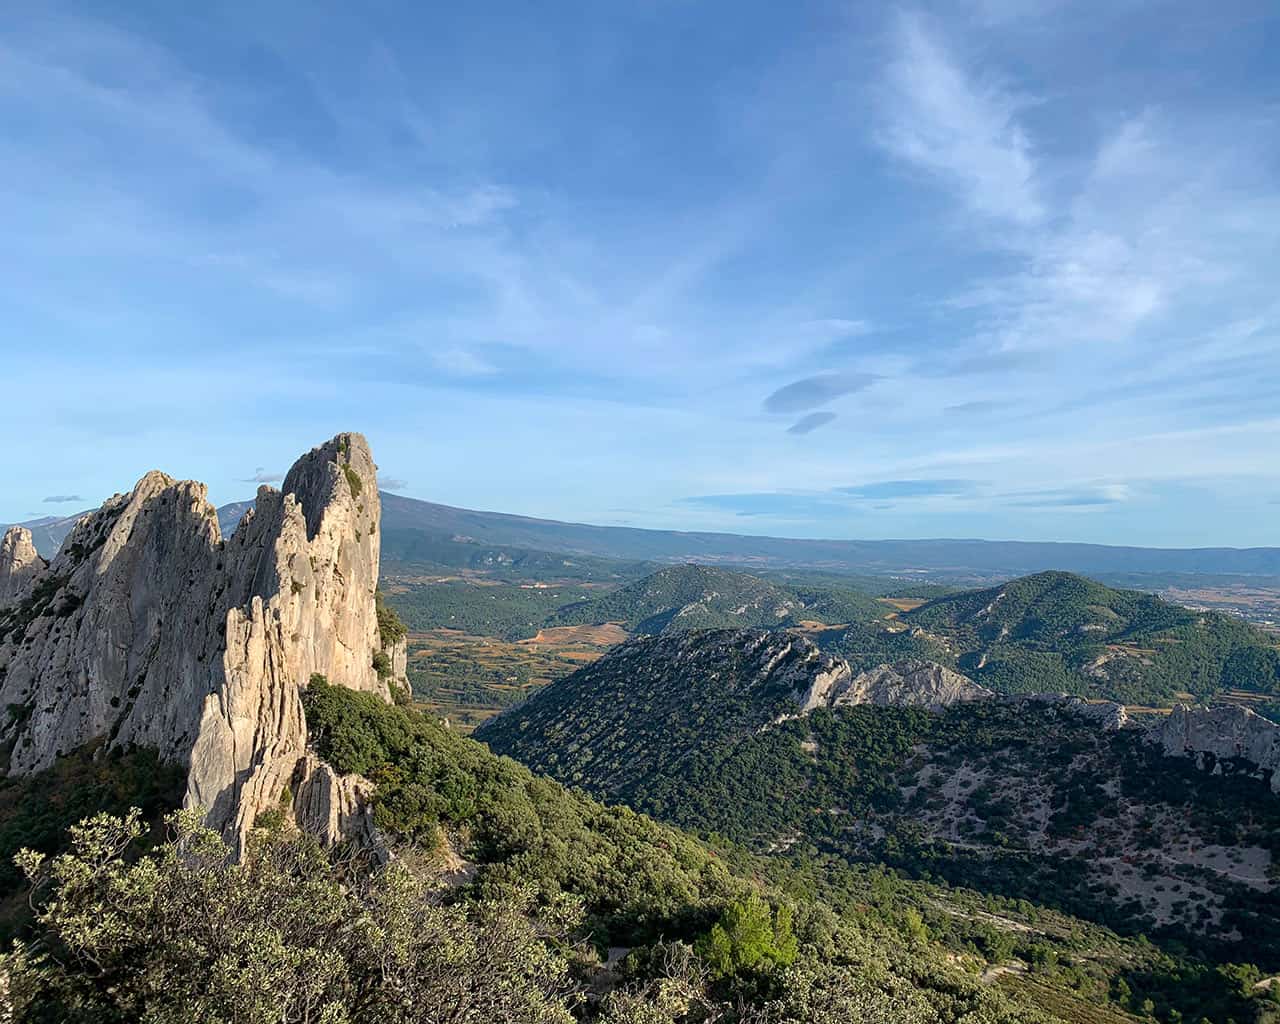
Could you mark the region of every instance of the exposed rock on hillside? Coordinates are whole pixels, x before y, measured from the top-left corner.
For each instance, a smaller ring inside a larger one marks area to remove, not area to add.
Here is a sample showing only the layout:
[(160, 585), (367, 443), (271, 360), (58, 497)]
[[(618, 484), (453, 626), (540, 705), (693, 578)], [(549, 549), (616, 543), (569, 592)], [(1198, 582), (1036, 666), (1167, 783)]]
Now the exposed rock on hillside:
[[(299, 692), (315, 672), (353, 688), (389, 696), (372, 663), (379, 639), (374, 600), (379, 558), (379, 503), (373, 459), (361, 435), (342, 434), (298, 459), (278, 491), (265, 486), (231, 538), (224, 540), (204, 485), (148, 472), (129, 494), (117, 495), (78, 522), (57, 556), (0, 616), (0, 704), (22, 709), (0, 727), (0, 739), (13, 745), (8, 771), (21, 775), (49, 767), (57, 756), (105, 735), (110, 746), (145, 745), (189, 767), (186, 803), (207, 809), (210, 823), (234, 840), (243, 835), (258, 813), (276, 805), (306, 748), (306, 729)], [(26, 548), (10, 531), (5, 548)]]
[(0, 540), (0, 607), (14, 603), (25, 591), (39, 572), (48, 565), (35, 549), (31, 532), (24, 527), (12, 527)]
[(1180, 704), (1151, 728), (1149, 738), (1159, 743), (1166, 755), (1193, 757), (1200, 768), (1213, 771), (1243, 771), (1259, 774), (1268, 781), (1273, 792), (1280, 794), (1280, 726), (1237, 704), (1209, 707), (1190, 707)]
[(926, 707), (931, 710), (938, 710), (961, 702), (990, 699), (995, 694), (965, 676), (936, 663), (915, 659), (909, 659), (879, 666), (858, 674), (834, 700), (834, 705), (865, 704)]
[(297, 762), (291, 784), (293, 792), (292, 810), (299, 827), (318, 838), (324, 845), (332, 845), (345, 839), (354, 840), (364, 848), (376, 851), (385, 850), (385, 845), (375, 831), (370, 804), (374, 785), (363, 777), (355, 774), (342, 775), (313, 754), (308, 753)]
[(856, 675), (844, 659), (832, 656), (798, 633), (763, 629), (715, 629), (642, 637), (626, 642), (595, 662), (543, 689), (524, 704), (484, 724), (475, 734), (498, 750), (569, 781), (589, 777), (600, 790), (616, 798), (637, 776), (671, 771), (679, 778), (686, 758), (714, 757), (735, 743), (817, 710), (850, 704), (893, 703), (933, 707), (990, 696), (986, 691), (959, 674), (925, 661), (905, 661)]
[(1129, 727), (1132, 721), (1124, 705), (1113, 701), (1087, 701), (1080, 697), (1063, 693), (1041, 693), (1004, 698), (1013, 702), (1025, 701), (1030, 703), (1051, 705), (1072, 715), (1093, 722), (1103, 731), (1112, 731)]

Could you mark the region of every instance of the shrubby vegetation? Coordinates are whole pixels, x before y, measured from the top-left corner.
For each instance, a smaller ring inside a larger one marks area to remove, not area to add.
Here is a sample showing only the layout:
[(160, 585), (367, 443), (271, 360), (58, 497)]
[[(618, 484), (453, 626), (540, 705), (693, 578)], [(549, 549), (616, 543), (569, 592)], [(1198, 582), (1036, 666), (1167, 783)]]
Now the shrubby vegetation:
[(12, 858), (23, 847), (50, 855), (64, 848), (68, 827), (98, 811), (121, 815), (132, 807), (141, 808), (144, 820), (156, 826), (165, 813), (179, 803), (186, 782), (181, 768), (161, 761), (155, 751), (147, 749), (100, 751), (100, 745), (90, 745), (58, 760), (52, 768), (26, 777), (0, 777), (0, 938), (7, 941), (29, 918), (29, 908), (21, 894), (22, 876)]
[(576, 584), (542, 588), (509, 584), (478, 584), (455, 580), (441, 583), (403, 585), (388, 593), (386, 599), (410, 629), (417, 632), (440, 628), (457, 629), (469, 633), (509, 640), (516, 640), (534, 636), (557, 610), (567, 604), (585, 599), (591, 593)]
[(564, 933), (566, 918), (553, 907), (530, 913), (528, 891), (507, 892), (502, 899), (445, 905), (430, 884), (400, 865), (372, 873), (339, 873), (312, 841), (286, 834), (258, 834), (242, 864), (230, 863), (221, 837), (198, 826), (198, 817), (186, 812), (169, 819), (173, 837), (153, 856), (134, 861), (127, 854), (143, 829), (136, 813), (122, 818), (99, 814), (72, 830), (72, 850), (49, 861), (27, 852), (18, 859), (44, 900), (38, 913), (40, 936), (7, 957), (8, 995), (15, 1020), (104, 1024), (222, 1022), (343, 1024), (358, 1021), (407, 1022), (482, 1021), (554, 1024), (571, 1021), (566, 1002), (568, 964), (546, 941)]
[[(37, 925), (3, 960), (5, 1008), (15, 1020), (37, 1022), (256, 1024), (445, 1024), (529, 1024), (591, 1021), (608, 1024), (803, 1024), (840, 1021), (1047, 1024), (1055, 1020), (957, 972), (924, 937), (904, 934), (899, 914), (833, 909), (753, 880), (760, 865), (732, 846), (715, 850), (626, 809), (600, 806), (446, 731), (422, 716), (316, 680), (306, 694), (316, 746), (342, 768), (362, 771), (379, 780), (378, 821), (401, 853), (388, 867), (374, 868), (355, 851), (325, 852), (274, 815), (252, 834), (241, 862), (232, 863), (221, 840), (185, 811), (169, 818), (169, 839), (150, 854), (135, 848), (144, 828), (139, 814), (96, 815), (72, 830), (70, 850), (51, 858), (30, 850), (17, 858), (32, 885)], [(451, 886), (438, 881), (431, 856), (446, 844), (470, 866)], [(606, 969), (600, 954), (618, 942), (630, 948), (622, 962)]]
[(1061, 692), (1104, 697), (1139, 704), (1168, 704), (1186, 692), (1201, 700), (1225, 689), (1238, 688), (1264, 693), (1280, 693), (1280, 653), (1271, 637), (1240, 619), (1222, 613), (1193, 611), (1164, 601), (1148, 593), (1115, 589), (1069, 573), (1049, 572), (1026, 577), (993, 588), (941, 597), (901, 616), (905, 622), (946, 640), (958, 653), (957, 667), (985, 685), (1006, 693)]
[[(1251, 1020), (1264, 1008), (1265, 990), (1249, 990), (1218, 969), (1218, 963), (1251, 959), (1267, 970), (1280, 969), (1280, 894), (1249, 888), (1202, 868), (1162, 869), (1175, 881), (1209, 889), (1222, 917), (1214, 927), (1190, 911), (1172, 924), (1156, 928), (1144, 906), (1127, 904), (1089, 872), (1090, 857), (1131, 858), (1133, 872), (1150, 870), (1142, 851), (1122, 845), (1130, 827), (1116, 809), (1120, 797), (1173, 824), (1146, 831), (1150, 844), (1187, 836), (1233, 849), (1263, 847), (1280, 863), (1280, 805), (1261, 780), (1207, 774), (1180, 760), (1167, 759), (1133, 732), (1102, 732), (1094, 722), (1035, 703), (979, 702), (936, 715), (919, 709), (861, 706), (827, 710), (761, 727), (778, 716), (766, 699), (743, 708), (726, 680), (685, 679), (667, 689), (645, 682), (606, 679), (586, 688), (598, 670), (542, 694), (526, 711), (486, 728), (483, 738), (560, 778), (712, 838), (722, 837), (770, 856), (781, 877), (807, 876), (805, 891), (836, 905), (866, 901), (865, 863), (885, 863), (922, 882), (979, 889), (1031, 911), (1030, 900), (1105, 926), (1105, 943), (1123, 951), (1127, 964), (1080, 973), (1079, 950), (1060, 964), (1065, 951), (1033, 934), (940, 916), (917, 892), (899, 890), (898, 905), (913, 906), (928, 934), (993, 963), (1038, 963), (1040, 980), (1141, 1012), (1148, 999), (1161, 1020)], [(1032, 845), (1040, 799), (1047, 801), (1046, 834), (1051, 841), (1090, 840), (1082, 856)], [(940, 837), (936, 821), (951, 799), (966, 811), (957, 842)], [(981, 782), (943, 798), (940, 781), (961, 778), (961, 768)], [(935, 781), (918, 784), (926, 765)]]
[(375, 593), (375, 606), (381, 646), (385, 649), (390, 648), (407, 637), (408, 628), (402, 620), (395, 609), (388, 604), (380, 588)]

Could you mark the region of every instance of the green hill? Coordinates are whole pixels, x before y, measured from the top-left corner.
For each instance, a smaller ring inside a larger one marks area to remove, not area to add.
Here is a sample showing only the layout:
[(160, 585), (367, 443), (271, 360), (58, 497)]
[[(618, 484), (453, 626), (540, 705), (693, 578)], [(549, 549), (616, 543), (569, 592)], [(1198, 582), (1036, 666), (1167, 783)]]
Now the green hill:
[(797, 683), (827, 673), (833, 665), (802, 639), (766, 632), (718, 630), (634, 640), (487, 724), (476, 734), (492, 748), (606, 801), (617, 801), (704, 835), (726, 837), (794, 870), (833, 872), (881, 862), (920, 880), (944, 881), (1043, 905), (1129, 935), (1145, 935), (1182, 965), (1160, 982), (1160, 1020), (1174, 1006), (1189, 1020), (1255, 1019), (1254, 995), (1228, 982), (1218, 963), (1253, 961), (1250, 978), (1280, 968), (1280, 897), (1274, 878), (1280, 859), (1280, 804), (1262, 779), (1206, 774), (1182, 759), (1164, 758), (1139, 729), (1106, 730), (1081, 702), (1003, 699), (956, 706), (942, 713), (900, 707), (840, 706), (799, 713)]
[(828, 586), (785, 587), (748, 574), (705, 565), (690, 564), (663, 569), (600, 597), (562, 608), (548, 624), (569, 625), (615, 622), (636, 633), (657, 633), (674, 630), (726, 627), (780, 627), (811, 619), (828, 623), (882, 616), (886, 609), (868, 595), (852, 588)]
[(1241, 620), (1221, 613), (1192, 611), (1143, 592), (1115, 589), (1069, 573), (1047, 572), (1017, 579), (995, 587), (940, 597), (902, 615), (902, 620), (950, 650), (959, 669), (995, 691), (1013, 693), (1060, 691), (1140, 703), (1167, 704), (1186, 692), (1202, 699), (1226, 689), (1243, 689), (1263, 693), (1280, 693), (1280, 655), (1271, 636)]

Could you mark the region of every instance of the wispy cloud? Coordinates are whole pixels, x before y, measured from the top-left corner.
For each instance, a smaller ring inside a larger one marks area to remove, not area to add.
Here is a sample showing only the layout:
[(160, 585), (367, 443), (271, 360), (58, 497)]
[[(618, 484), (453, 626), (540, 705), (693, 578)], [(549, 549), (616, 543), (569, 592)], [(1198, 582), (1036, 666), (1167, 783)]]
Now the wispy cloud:
[(980, 416), (996, 412), (1006, 407), (1008, 403), (992, 400), (975, 400), (946, 406), (944, 411), (950, 415), (967, 416)]
[(787, 433), (794, 435), (806, 435), (834, 421), (838, 417), (835, 413), (827, 411), (810, 413), (798, 420), (787, 429)]
[(393, 492), (405, 489), (408, 485), (407, 481), (393, 477), (384, 477), (379, 479), (380, 488)]
[(957, 192), (974, 211), (1024, 225), (1038, 224), (1045, 216), (1030, 143), (1017, 117), (1028, 103), (990, 76), (971, 72), (948, 51), (924, 16), (905, 13), (898, 18), (896, 50), (887, 68), (887, 106), (881, 141), (890, 152)]
[(1006, 496), (1006, 503), (1015, 507), (1054, 507), (1061, 508), (1106, 506), (1120, 504), (1132, 499), (1132, 491), (1126, 484), (1110, 484), (1094, 487), (1052, 489), (1040, 491), (1016, 493)]
[(84, 500), (79, 494), (55, 494), (43, 498), (42, 501), (46, 503), (61, 503), (80, 502)]
[(764, 399), (764, 410), (773, 413), (793, 413), (823, 405), (839, 397), (868, 389), (878, 378), (876, 374), (844, 372), (840, 373), (827, 373), (801, 379), (778, 389)]
[(497, 367), (474, 352), (463, 348), (449, 348), (430, 353), (431, 360), (437, 368), (448, 374), (464, 377), (473, 377), (488, 376), (497, 372)]
[[(1245, 34), (1223, 16), (1132, 4), (1098, 13), (1053, 0), (967, 0), (903, 15), (879, 5), (852, 5), (849, 32), (816, 49), (802, 18), (741, 18), (743, 52), (770, 55), (748, 65), (698, 47), (726, 8), (693, 4), (678, 34), (664, 19), (628, 19), (606, 4), (588, 20), (593, 44), (553, 58), (547, 39), (579, 38), (580, 18), (515, 9), (498, 38), (469, 7), (450, 12), (451, 32), (423, 31), (422, 14), (403, 4), (375, 26), (330, 0), (303, 27), (215, 12), (200, 29), (168, 8), (127, 20), (99, 5), (26, 5), (0, 21), (0, 116), (24, 129), (0, 134), (3, 340), (19, 351), (41, 337), (39, 357), (13, 364), (1, 419), (11, 437), (39, 421), (44, 447), (10, 451), (9, 518), (72, 482), (86, 494), (110, 494), (150, 464), (209, 480), (211, 493), (242, 498), (247, 483), (213, 453), (237, 450), (280, 466), (342, 422), (363, 428), (386, 463), (450, 503), (592, 520), (621, 505), (638, 525), (717, 528), (751, 514), (824, 532), (1011, 536), (1272, 543), (1268, 525), (1218, 513), (1238, 497), (1252, 509), (1277, 493), (1272, 412), (1280, 398), (1280, 314), (1273, 269), (1280, 236), (1276, 106), (1267, 101), (1269, 11)], [(936, 478), (983, 480), (974, 492), (878, 498), (829, 489)], [(1099, 466), (1134, 489), (1132, 501), (1099, 502)], [(641, 54), (674, 54), (662, 82), (633, 73)], [(540, 458), (485, 473), (511, 447), (513, 433)], [(1155, 508), (1163, 480), (1203, 481), (1176, 501)], [(678, 496), (707, 493), (740, 500), (689, 505)]]
[(964, 479), (908, 479), (882, 481), (838, 488), (838, 492), (863, 499), (904, 499), (962, 495), (972, 493), (978, 485), (976, 481)]
[(268, 471), (263, 467), (257, 467), (252, 475), (246, 478), (242, 478), (241, 482), (248, 483), (267, 484), (276, 483), (282, 481), (284, 477), (284, 473)]

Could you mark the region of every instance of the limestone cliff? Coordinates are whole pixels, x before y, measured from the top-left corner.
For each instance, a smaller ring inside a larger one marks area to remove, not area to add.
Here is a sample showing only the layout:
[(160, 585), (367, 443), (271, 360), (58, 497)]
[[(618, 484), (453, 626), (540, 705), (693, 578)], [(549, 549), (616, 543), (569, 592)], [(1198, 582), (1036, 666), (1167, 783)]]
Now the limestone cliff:
[[(300, 693), (314, 672), (356, 689), (389, 695), (372, 664), (379, 640), (374, 601), (379, 559), (379, 504), (375, 466), (364, 438), (344, 433), (298, 459), (278, 491), (264, 486), (232, 536), (224, 540), (204, 485), (151, 471), (127, 494), (117, 495), (79, 521), (53, 562), (33, 573), (0, 615), (0, 705), (21, 709), (0, 726), (0, 739), (11, 744), (9, 772), (23, 775), (49, 767), (57, 756), (103, 736), (110, 746), (146, 745), (189, 767), (186, 803), (207, 809), (209, 821), (233, 841), (242, 837), (260, 811), (276, 805), (305, 751), (306, 735)], [(23, 538), (9, 531), (3, 550), (26, 553)]]
[(917, 659), (907, 659), (888, 664), (879, 665), (852, 678), (844, 691), (835, 697), (834, 705), (865, 704), (904, 706), (919, 706), (938, 711), (957, 703), (994, 698), (993, 692), (961, 674), (936, 663)]
[(12, 527), (0, 540), (0, 608), (15, 603), (47, 564), (36, 551), (31, 532), (24, 527)]
[(1199, 767), (1209, 770), (1222, 770), (1226, 767), (1259, 775), (1268, 781), (1272, 792), (1280, 794), (1280, 726), (1239, 705), (1222, 705), (1210, 707), (1191, 707), (1177, 704), (1169, 714), (1154, 724), (1148, 734), (1150, 741), (1159, 743), (1167, 757), (1193, 757)]

